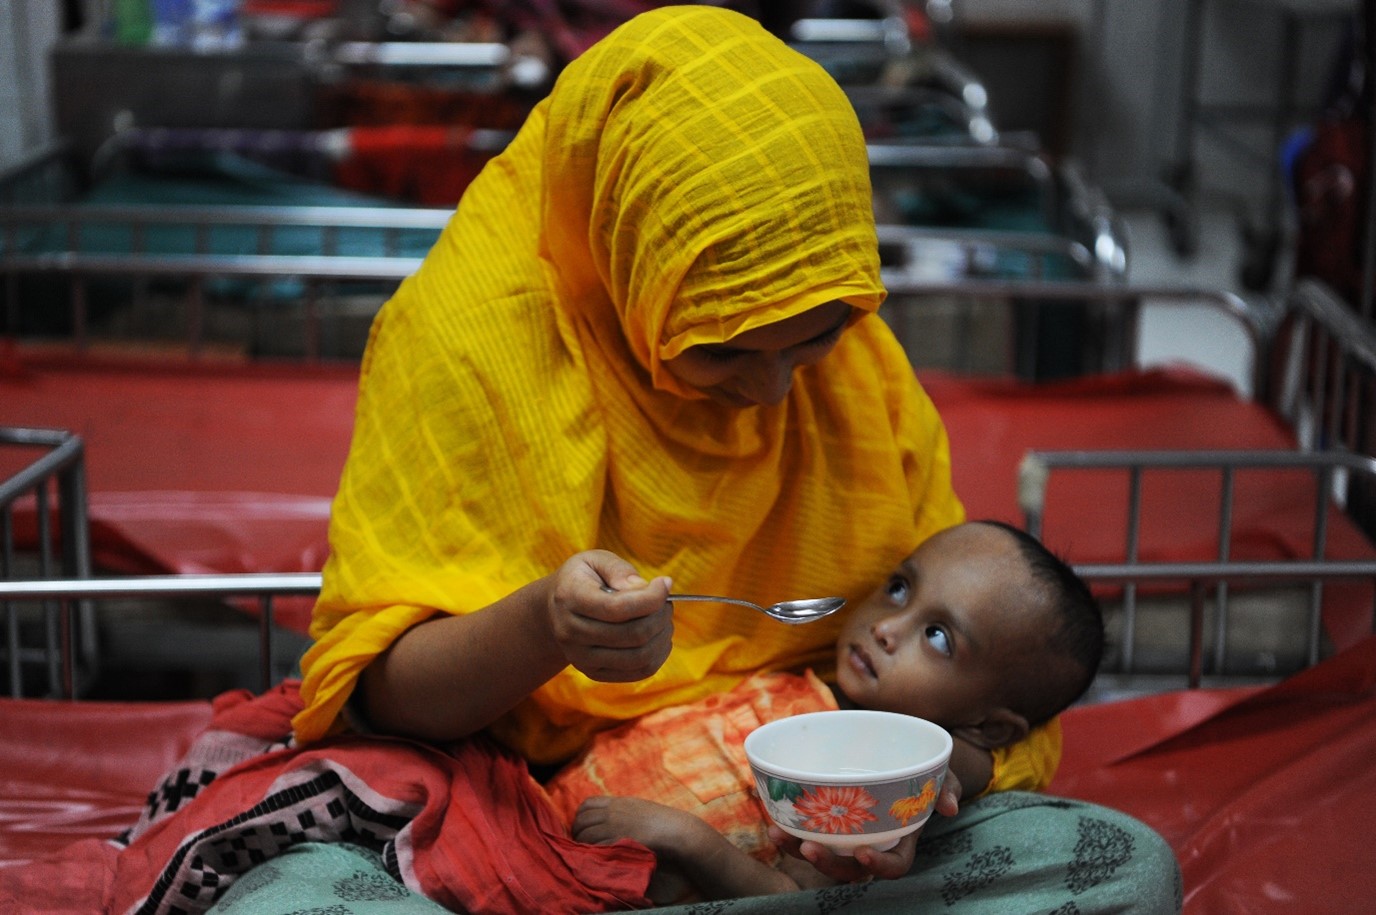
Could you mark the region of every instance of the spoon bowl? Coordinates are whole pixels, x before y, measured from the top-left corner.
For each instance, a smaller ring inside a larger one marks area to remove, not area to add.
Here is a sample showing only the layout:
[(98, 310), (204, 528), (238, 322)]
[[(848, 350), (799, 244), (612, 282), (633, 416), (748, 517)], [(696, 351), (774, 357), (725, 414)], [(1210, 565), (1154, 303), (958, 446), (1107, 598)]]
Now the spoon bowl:
[[(734, 604), (756, 610), (774, 619), (787, 624), (798, 624), (810, 622), (827, 616), (842, 608), (846, 602), (844, 598), (836, 597), (817, 598), (783, 601), (766, 607), (741, 599), (718, 596), (694, 594), (670, 594), (667, 598), (669, 602), (682, 601), (696, 601)], [(616, 590), (605, 584), (601, 588), (607, 592), (612, 593)]]

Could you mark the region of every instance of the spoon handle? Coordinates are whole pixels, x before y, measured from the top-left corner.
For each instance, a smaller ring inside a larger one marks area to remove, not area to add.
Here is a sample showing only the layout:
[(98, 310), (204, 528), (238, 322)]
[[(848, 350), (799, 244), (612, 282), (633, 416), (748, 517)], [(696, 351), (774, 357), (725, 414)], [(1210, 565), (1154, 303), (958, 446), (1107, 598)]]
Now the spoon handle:
[(691, 594), (671, 594), (667, 598), (668, 602), (681, 601), (696, 601), (728, 603), (758, 610), (765, 610), (761, 606), (745, 600), (719, 596)]
[[(671, 594), (667, 596), (667, 601), (694, 601), (728, 603), (762, 611), (766, 609), (751, 602), (740, 599), (719, 596), (692, 594)], [(615, 593), (615, 589), (603, 583), (602, 590), (608, 593)]]

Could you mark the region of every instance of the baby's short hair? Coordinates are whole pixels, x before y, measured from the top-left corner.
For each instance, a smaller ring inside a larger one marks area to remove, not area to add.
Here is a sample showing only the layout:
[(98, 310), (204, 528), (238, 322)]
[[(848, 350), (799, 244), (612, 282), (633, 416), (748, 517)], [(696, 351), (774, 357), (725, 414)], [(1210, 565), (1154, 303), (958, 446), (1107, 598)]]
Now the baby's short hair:
[(1034, 580), (1039, 583), (1050, 614), (1060, 624), (1050, 627), (1044, 648), (1062, 663), (1045, 664), (1045, 654), (1037, 652), (1037, 664), (1011, 694), (1014, 709), (1034, 726), (1051, 719), (1084, 695), (1099, 670), (1105, 646), (1105, 633), (1102, 609), (1085, 582), (1070, 565), (1038, 539), (1022, 529), (1002, 521), (985, 519), (979, 522), (1001, 528), (1014, 538)]

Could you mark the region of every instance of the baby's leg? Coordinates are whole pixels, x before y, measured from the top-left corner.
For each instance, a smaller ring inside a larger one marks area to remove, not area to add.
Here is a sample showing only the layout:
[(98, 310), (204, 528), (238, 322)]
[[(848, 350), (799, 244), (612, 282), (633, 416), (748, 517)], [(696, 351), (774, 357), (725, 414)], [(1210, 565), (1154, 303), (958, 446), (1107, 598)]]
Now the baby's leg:
[(657, 865), (646, 893), (657, 905), (684, 903), (700, 898), (685, 873), (677, 864), (678, 855), (691, 845), (691, 835), (707, 825), (690, 814), (646, 800), (628, 797), (594, 797), (584, 802), (579, 809), (572, 827), (573, 837), (579, 841), (596, 844), (629, 838), (649, 847), (657, 855)]

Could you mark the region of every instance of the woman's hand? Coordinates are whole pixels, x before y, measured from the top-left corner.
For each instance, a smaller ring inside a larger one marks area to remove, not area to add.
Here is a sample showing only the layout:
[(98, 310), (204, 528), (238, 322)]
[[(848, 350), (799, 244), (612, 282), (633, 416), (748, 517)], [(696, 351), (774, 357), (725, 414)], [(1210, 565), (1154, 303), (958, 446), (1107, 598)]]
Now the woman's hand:
[[(895, 879), (904, 876), (912, 867), (917, 842), (922, 830), (917, 830), (902, 838), (897, 845), (886, 851), (877, 851), (869, 846), (856, 847), (853, 857), (837, 855), (818, 842), (800, 840), (771, 824), (768, 828), (769, 838), (786, 853), (806, 861), (822, 873), (838, 881), (853, 882), (872, 878)], [(937, 799), (935, 813), (945, 816), (954, 816), (958, 811), (962, 789), (958, 778), (949, 770)]]
[(646, 582), (629, 563), (609, 551), (593, 550), (574, 555), (553, 575), (547, 603), (552, 636), (568, 663), (592, 679), (607, 682), (633, 682), (653, 675), (666, 660), (672, 647), (673, 609), (667, 600), (671, 583), (666, 576)]

